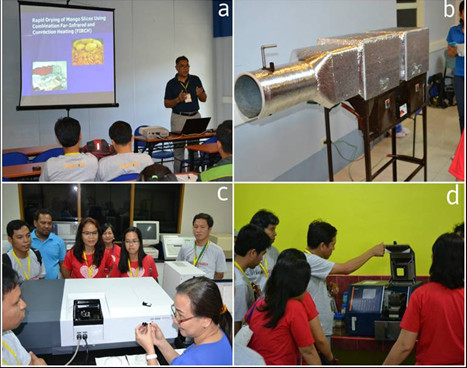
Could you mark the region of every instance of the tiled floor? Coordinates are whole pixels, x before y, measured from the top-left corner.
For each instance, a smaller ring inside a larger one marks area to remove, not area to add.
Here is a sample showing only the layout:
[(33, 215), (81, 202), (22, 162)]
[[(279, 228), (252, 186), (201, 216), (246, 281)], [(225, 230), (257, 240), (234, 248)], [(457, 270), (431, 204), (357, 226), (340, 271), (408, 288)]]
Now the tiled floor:
[[(444, 109), (429, 108), (427, 113), (428, 119), (428, 134), (427, 138), (428, 150), (428, 156), (427, 165), (429, 182), (452, 182), (456, 179), (447, 171), (451, 163), (451, 158), (454, 154), (460, 139), (460, 131), (457, 111), (457, 107), (451, 107)], [(364, 156), (362, 155), (349, 165), (333, 176), (335, 181), (365, 181), (365, 175)], [(372, 148), (371, 155), (371, 160), (373, 168), (373, 173), (387, 161), (386, 155), (391, 152), (391, 137), (383, 139)], [(412, 155), (413, 149), (413, 138), (414, 124), (412, 119), (406, 119), (402, 125), (411, 130), (411, 133), (405, 137), (397, 140), (397, 154)], [(417, 123), (415, 147), (415, 157), (421, 157), (423, 152), (422, 139), (422, 117), (417, 117)], [(403, 181), (415, 169), (416, 165), (409, 163), (398, 161), (398, 181)], [(392, 170), (390, 166), (378, 176), (374, 181), (388, 181), (392, 182)], [(411, 181), (422, 182), (424, 178), (422, 168)]]

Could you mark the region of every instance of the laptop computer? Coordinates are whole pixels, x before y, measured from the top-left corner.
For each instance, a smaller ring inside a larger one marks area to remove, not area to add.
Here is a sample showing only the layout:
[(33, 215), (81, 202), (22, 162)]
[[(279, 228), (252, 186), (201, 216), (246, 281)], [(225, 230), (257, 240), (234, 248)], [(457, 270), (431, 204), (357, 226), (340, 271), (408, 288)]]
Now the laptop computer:
[(211, 117), (207, 117), (205, 118), (197, 118), (187, 119), (182, 129), (182, 131), (175, 132), (171, 132), (171, 134), (180, 135), (196, 134), (200, 134), (206, 131), (206, 129), (211, 119)]

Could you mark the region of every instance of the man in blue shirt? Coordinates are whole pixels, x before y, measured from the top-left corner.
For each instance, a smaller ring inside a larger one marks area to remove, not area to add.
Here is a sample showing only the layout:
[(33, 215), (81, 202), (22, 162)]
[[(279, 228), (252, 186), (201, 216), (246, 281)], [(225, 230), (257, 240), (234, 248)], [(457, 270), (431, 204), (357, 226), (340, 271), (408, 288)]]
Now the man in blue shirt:
[(58, 279), (59, 275), (66, 253), (66, 247), (63, 240), (52, 232), (52, 215), (50, 211), (46, 209), (38, 209), (34, 215), (34, 223), (35, 229), (31, 234), (32, 247), (37, 249), (41, 254), (46, 270), (46, 274), (45, 279)]
[[(200, 78), (195, 75), (189, 75), (190, 68), (189, 61), (185, 56), (181, 56), (176, 59), (176, 65), (177, 75), (167, 83), (164, 98), (164, 107), (172, 109), (171, 120), (171, 131), (181, 131), (187, 119), (196, 118), (200, 118), (199, 109), (199, 101), (206, 102), (207, 96), (203, 88)], [(184, 158), (184, 148), (185, 142), (174, 144), (174, 173), (181, 172), (181, 163)]]
[(448, 56), (456, 58), (456, 65), (454, 71), (454, 79), (453, 83), (456, 96), (459, 116), (461, 133), (464, 129), (464, 55), (465, 51), (464, 20), (464, 1), (461, 1), (459, 8), (459, 14), (460, 24), (456, 26), (451, 27), (447, 37), (448, 47)]

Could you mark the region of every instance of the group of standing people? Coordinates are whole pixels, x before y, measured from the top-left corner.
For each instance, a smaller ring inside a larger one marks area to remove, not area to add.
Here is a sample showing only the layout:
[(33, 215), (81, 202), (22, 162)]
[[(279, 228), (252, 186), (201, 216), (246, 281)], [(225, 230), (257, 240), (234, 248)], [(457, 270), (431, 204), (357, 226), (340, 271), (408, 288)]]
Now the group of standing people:
[[(331, 339), (334, 315), (331, 305), (331, 296), (326, 283), (327, 276), (331, 274), (351, 274), (373, 257), (382, 257), (386, 253), (384, 244), (377, 244), (358, 256), (343, 263), (336, 263), (329, 260), (336, 246), (337, 229), (327, 222), (316, 220), (309, 224), (306, 250), (286, 249), (277, 256), (270, 268), (264, 269), (275, 235), (275, 228), (280, 220), (269, 211), (262, 210), (257, 214), (268, 214), (271, 223), (258, 227), (253, 220), (239, 231), (235, 245), (235, 333), (239, 332), (235, 347), (243, 353), (235, 356), (236, 364), (294, 365), (301, 364), (339, 364), (331, 349)], [(463, 337), (464, 333), (464, 316), (463, 312), (464, 294), (464, 243), (463, 234), (453, 232), (442, 235), (436, 240), (432, 250), (433, 263), (430, 269), (430, 282), (420, 287), (412, 294), (401, 324), (401, 334), (386, 359), (384, 364), (400, 364), (413, 349), (418, 338), (416, 358), (419, 364), (462, 364), (464, 355)], [(256, 267), (260, 268), (265, 281), (254, 277)], [(269, 225), (274, 226), (274, 237), (268, 236), (266, 229)], [(243, 329), (251, 330), (248, 335)]]
[[(138, 228), (132, 226), (123, 232), (121, 247), (115, 243), (115, 231), (112, 225), (108, 223), (101, 225), (91, 217), (84, 218), (78, 225), (74, 247), (67, 251), (63, 240), (52, 232), (52, 215), (48, 210), (40, 209), (34, 215), (35, 230), (31, 233), (28, 224), (21, 220), (13, 220), (7, 226), (8, 239), (12, 247), (3, 257), (3, 297), (2, 301), (3, 337), (2, 355), (6, 364), (45, 364), (44, 360), (26, 351), (11, 330), (17, 328), (25, 316), (26, 303), (21, 299), (20, 285), (28, 280), (66, 278), (145, 277), (152, 277), (158, 282), (158, 273), (153, 257), (144, 253), (142, 234)], [(191, 259), (194, 265), (205, 270), (208, 276), (190, 279), (178, 286), (172, 310), (174, 322), (182, 336), (192, 338), (194, 342), (183, 354), (178, 354), (165, 338), (157, 323), (136, 326), (135, 340), (146, 350), (148, 365), (157, 364), (156, 346), (169, 364), (186, 365), (230, 365), (232, 361), (232, 318), (222, 299), (219, 288), (212, 278), (222, 278), (226, 270), (225, 257), (221, 248), (208, 240), (213, 224), (213, 219), (209, 214), (199, 213), (193, 220), (193, 230), (195, 237), (195, 244), (186, 248), (181, 256), (185, 261)], [(9, 323), (5, 323), (5, 317), (14, 316)], [(38, 249), (32, 247), (32, 242)]]

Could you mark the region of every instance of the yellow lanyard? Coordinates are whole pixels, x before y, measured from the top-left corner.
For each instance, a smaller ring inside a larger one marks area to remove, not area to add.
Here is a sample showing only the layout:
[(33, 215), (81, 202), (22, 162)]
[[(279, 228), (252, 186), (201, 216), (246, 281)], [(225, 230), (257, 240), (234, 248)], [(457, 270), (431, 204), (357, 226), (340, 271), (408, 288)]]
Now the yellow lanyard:
[(93, 272), (93, 268), (91, 264), (91, 267), (89, 267), (86, 255), (86, 254), (83, 250), (83, 255), (88, 271), (88, 273), (91, 279), (93, 276), (92, 277)]
[(28, 271), (27, 273), (25, 272), (21, 263), (17, 257), (14, 250), (13, 249), (12, 253), (14, 257), (21, 269), (27, 281), (30, 277), (30, 270), (31, 266), (30, 259), (29, 250), (28, 253), (27, 257), (28, 259)]
[(130, 275), (130, 277), (137, 277), (139, 273), (139, 268), (140, 270), (139, 266), (136, 271), (136, 275), (133, 275), (132, 269), (131, 267), (130, 260), (128, 260), (128, 264)]
[(189, 80), (187, 80), (186, 84), (184, 84), (180, 81), (179, 81), (181, 85), (184, 89), (187, 94), (187, 89), (189, 84)]
[[(3, 340), (2, 341), (2, 345), (12, 354), (16, 361), (16, 365), (21, 365), (21, 361), (18, 358), (16, 354), (8, 344)], [(12, 365), (4, 359), (2, 359), (3, 364)]]
[(73, 152), (69, 153), (66, 153), (65, 156), (77, 155), (81, 153), (79, 152)]
[(304, 252), (311, 255), (312, 253), (307, 249), (306, 248)]
[(209, 245), (209, 239), (206, 244), (203, 247), (199, 256), (198, 258), (197, 253), (197, 246), (195, 241), (194, 248), (194, 252), (195, 256), (193, 262), (193, 266), (196, 266), (207, 248)]
[(264, 261), (264, 266), (260, 261), (259, 265), (263, 271), (267, 279), (268, 278), (269, 278), (268, 270), (267, 259), (267, 252), (266, 252), (263, 257)]
[(234, 266), (242, 273), (246, 280), (248, 280), (248, 283), (253, 293), (254, 294), (255, 294), (252, 283), (251, 282), (244, 271), (239, 264), (235, 261), (234, 262)]

